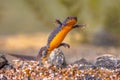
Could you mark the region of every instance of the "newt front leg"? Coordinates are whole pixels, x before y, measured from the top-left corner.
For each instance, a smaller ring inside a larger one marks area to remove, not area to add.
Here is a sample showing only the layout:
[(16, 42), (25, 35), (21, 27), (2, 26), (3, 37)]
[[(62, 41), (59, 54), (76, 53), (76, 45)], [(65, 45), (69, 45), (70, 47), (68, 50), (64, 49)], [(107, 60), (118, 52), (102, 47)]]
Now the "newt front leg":
[(62, 43), (57, 47), (61, 47), (62, 46), (70, 48), (70, 45), (66, 43)]
[(82, 24), (78, 25), (75, 25), (71, 28), (77, 28), (86, 26), (86, 24)]

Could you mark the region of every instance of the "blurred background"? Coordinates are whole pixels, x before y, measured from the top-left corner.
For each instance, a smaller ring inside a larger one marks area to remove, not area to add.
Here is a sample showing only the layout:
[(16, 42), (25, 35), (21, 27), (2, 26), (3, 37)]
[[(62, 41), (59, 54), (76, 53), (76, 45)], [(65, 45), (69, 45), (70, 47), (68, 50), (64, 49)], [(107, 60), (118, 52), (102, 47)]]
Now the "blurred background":
[[(80, 57), (84, 57), (89, 59), (92, 60), (94, 56), (98, 56), (101, 54), (114, 54), (115, 56), (119, 56), (120, 36), (119, 37), (120, 31), (120, 0), (50, 0), (52, 1), (46, 0), (0, 0), (0, 53), (8, 54), (11, 53), (18, 54), (22, 54), (36, 56), (39, 50), (42, 46), (46, 45), (48, 37), (51, 31), (58, 26), (55, 22), (56, 19), (63, 21), (66, 17), (71, 16), (77, 16), (78, 20), (78, 24), (87, 24), (87, 26), (86, 27), (82, 29), (78, 28), (71, 31), (66, 37), (64, 42), (70, 43), (71, 47), (70, 49), (62, 48), (69, 63), (71, 59), (72, 61), (75, 59), (80, 59)], [(73, 58), (73, 52), (76, 53)]]

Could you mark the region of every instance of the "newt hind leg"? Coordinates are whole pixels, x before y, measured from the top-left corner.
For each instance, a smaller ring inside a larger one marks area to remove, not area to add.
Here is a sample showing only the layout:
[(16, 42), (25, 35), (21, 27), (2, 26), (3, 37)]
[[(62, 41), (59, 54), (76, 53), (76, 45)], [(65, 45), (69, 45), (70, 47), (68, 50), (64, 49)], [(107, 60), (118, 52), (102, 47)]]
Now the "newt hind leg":
[(70, 45), (66, 43), (62, 43), (57, 47), (61, 47), (62, 46), (70, 48)]
[(47, 49), (47, 47), (45, 46), (41, 48), (37, 56), (37, 60), (41, 60), (42, 57), (46, 55)]
[(38, 60), (40, 65), (43, 65), (47, 59), (50, 54), (51, 51), (48, 51), (48, 48), (45, 46), (41, 48), (37, 56), (37, 60)]

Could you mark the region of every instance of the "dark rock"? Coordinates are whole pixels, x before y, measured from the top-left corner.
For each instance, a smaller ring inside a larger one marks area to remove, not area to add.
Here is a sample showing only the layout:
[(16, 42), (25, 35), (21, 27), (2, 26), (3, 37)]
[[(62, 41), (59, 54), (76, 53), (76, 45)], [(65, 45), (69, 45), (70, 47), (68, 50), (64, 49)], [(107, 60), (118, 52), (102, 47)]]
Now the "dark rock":
[(3, 54), (0, 54), (0, 69), (3, 68), (7, 63), (8, 65), (8, 62), (6, 58)]
[(65, 57), (62, 51), (58, 48), (57, 48), (53, 50), (48, 58), (48, 60), (50, 63), (51, 64), (52, 64), (58, 67), (65, 67), (66, 65)]
[(112, 70), (118, 68), (116, 67), (120, 68), (119, 63), (120, 65), (120, 60), (118, 60), (115, 56), (111, 55), (105, 55), (98, 57), (96, 60), (96, 61), (95, 65), (100, 68), (103, 67), (103, 68), (112, 69)]
[(75, 63), (70, 64), (73, 65), (78, 65), (78, 69), (80, 70), (89, 69), (87, 68), (92, 68), (92, 69), (96, 68), (92, 63), (83, 58), (79, 60), (74, 62)]

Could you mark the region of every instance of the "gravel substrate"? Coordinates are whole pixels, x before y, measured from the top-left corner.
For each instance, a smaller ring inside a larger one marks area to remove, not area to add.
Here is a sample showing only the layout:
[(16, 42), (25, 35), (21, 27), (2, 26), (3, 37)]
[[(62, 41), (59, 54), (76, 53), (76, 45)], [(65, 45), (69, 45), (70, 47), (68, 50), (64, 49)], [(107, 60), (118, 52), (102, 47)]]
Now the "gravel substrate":
[[(21, 58), (17, 60), (13, 60), (10, 65), (9, 59), (8, 61), (4, 55), (0, 55), (0, 80), (120, 80), (120, 61), (119, 57), (116, 57), (112, 55), (106, 54), (107, 55), (102, 55), (97, 57), (94, 62), (91, 62), (85, 59), (86, 58), (81, 58), (78, 60), (72, 63), (68, 64), (66, 62), (65, 57), (63, 53), (60, 49), (55, 49), (48, 58), (44, 65), (40, 65), (41, 61), (34, 61), (36, 60), (29, 56), (25, 56), (14, 54), (9, 54), (18, 58), (20, 57)], [(32, 59), (34, 60), (29, 60)]]
[(113, 70), (105, 68), (96, 68), (98, 67), (94, 68), (89, 68), (82, 70), (84, 69), (80, 70), (78, 68), (78, 64), (71, 65), (67, 65), (67, 67), (65, 68), (58, 68), (55, 66), (53, 66), (46, 62), (46, 63), (43, 67), (39, 66), (39, 62), (37, 61), (27, 61), (17, 60), (13, 60), (13, 67), (9, 68), (11, 67), (6, 67), (1, 69), (0, 72), (0, 80), (120, 80), (120, 73), (119, 69), (115, 69)]

